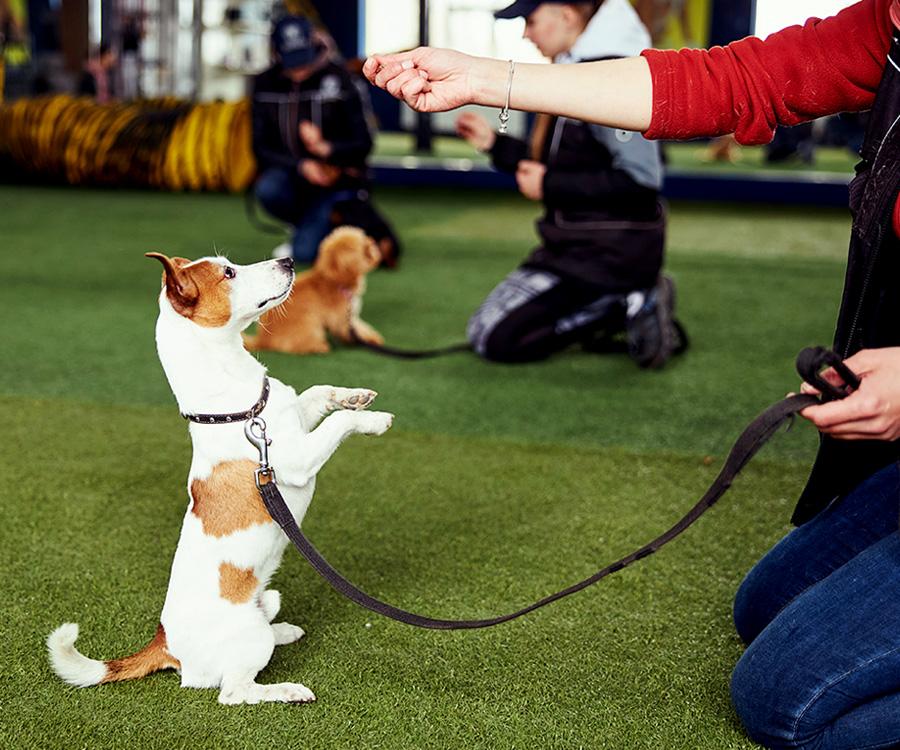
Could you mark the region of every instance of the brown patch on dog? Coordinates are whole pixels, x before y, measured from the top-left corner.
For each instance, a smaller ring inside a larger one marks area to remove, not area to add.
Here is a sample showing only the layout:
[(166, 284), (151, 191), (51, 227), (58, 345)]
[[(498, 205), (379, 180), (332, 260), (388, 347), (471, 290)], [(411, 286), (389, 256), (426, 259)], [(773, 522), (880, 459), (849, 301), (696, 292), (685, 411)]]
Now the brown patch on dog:
[(130, 656), (105, 662), (107, 672), (100, 683), (105, 683), (139, 678), (156, 671), (167, 669), (180, 669), (180, 662), (168, 651), (166, 636), (163, 626), (159, 623), (155, 636), (147, 646)]
[(226, 278), (223, 265), (206, 260), (193, 263), (185, 258), (170, 258), (160, 253), (147, 253), (146, 256), (158, 259), (164, 266), (163, 278), (168, 300), (177, 313), (204, 327), (220, 327), (228, 323), (231, 317), (230, 292), (230, 281)]
[(237, 604), (245, 603), (253, 597), (259, 584), (252, 568), (242, 569), (228, 563), (221, 563), (219, 567), (219, 584), (220, 594), (222, 598)]
[(249, 458), (217, 464), (207, 479), (194, 479), (189, 487), (192, 500), (191, 512), (201, 521), (204, 533), (216, 537), (221, 537), (257, 524), (272, 523), (271, 519), (261, 499), (255, 483), (254, 471), (259, 465)]
[(365, 340), (382, 345), (383, 339), (372, 327), (354, 319), (353, 298), (363, 293), (366, 275), (381, 262), (381, 252), (375, 242), (359, 228), (347, 226), (336, 229), (322, 241), (314, 267), (296, 277), (290, 297), (277, 309), (266, 312), (261, 318), (255, 336), (245, 336), (245, 345), (250, 351), (269, 350), (301, 354), (308, 353), (327, 353), (330, 349), (327, 334), (349, 343), (354, 342), (351, 333), (351, 321)]
[(200, 290), (199, 298), (192, 315), (188, 316), (192, 321), (203, 327), (220, 327), (226, 325), (231, 317), (230, 292), (230, 281), (225, 278), (223, 266), (209, 261), (203, 261), (188, 267), (188, 271)]

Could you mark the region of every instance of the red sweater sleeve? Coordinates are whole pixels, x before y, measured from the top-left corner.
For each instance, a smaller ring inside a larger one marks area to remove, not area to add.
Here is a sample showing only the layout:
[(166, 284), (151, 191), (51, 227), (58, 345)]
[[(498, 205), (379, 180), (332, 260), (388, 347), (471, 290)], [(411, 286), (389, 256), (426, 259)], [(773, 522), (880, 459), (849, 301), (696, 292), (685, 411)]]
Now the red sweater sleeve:
[(832, 113), (870, 109), (882, 74), (893, 31), (890, 13), (892, 0), (863, 0), (826, 19), (811, 19), (802, 26), (791, 26), (763, 40), (753, 37), (708, 50), (647, 50), (642, 53), (649, 63), (653, 85), (653, 112), (647, 138), (685, 139), (734, 133), (741, 144), (763, 144), (772, 139), (776, 125), (792, 125)]

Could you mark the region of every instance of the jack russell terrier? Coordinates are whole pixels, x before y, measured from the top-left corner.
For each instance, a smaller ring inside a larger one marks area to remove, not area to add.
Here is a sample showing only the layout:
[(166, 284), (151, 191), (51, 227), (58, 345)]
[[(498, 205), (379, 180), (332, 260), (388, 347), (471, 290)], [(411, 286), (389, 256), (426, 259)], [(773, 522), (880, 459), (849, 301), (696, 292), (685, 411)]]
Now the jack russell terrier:
[[(264, 419), (271, 444), (269, 455), (282, 495), (299, 524), (311, 502), (317, 474), (344, 439), (353, 434), (383, 435), (392, 424), (393, 414), (363, 411), (377, 395), (372, 390), (314, 386), (299, 395), (290, 387), (266, 376), (266, 368), (244, 349), (240, 333), (260, 316), (285, 301), (292, 291), (293, 262), (288, 259), (238, 266), (219, 256), (193, 261), (148, 252), (165, 266), (156, 333), (159, 357), (182, 414), (189, 418), (193, 455), (188, 481), (189, 504), (174, 557), (167, 594), (155, 636), (146, 647), (127, 657), (106, 661), (93, 660), (76, 651), (77, 624), (67, 622), (46, 639), (54, 672), (71, 685), (85, 686), (141, 677), (161, 669), (178, 669), (183, 687), (219, 688), (219, 703), (313, 702), (315, 695), (301, 683), (258, 684), (255, 677), (268, 664), (276, 645), (290, 644), (305, 635), (300, 626), (273, 621), (280, 608), (280, 593), (267, 588), (289, 540), (268, 514), (259, 495), (254, 474), (260, 457), (244, 434), (245, 419), (257, 415)], [(197, 415), (206, 422), (221, 414), (223, 420), (208, 425), (197, 421)]]

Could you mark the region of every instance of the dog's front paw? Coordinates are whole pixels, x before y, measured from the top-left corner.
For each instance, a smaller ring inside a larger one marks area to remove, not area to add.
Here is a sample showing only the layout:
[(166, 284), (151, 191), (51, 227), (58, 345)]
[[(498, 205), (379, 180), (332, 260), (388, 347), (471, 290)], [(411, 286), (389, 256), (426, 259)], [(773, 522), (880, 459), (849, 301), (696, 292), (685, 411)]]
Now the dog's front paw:
[(275, 645), (286, 645), (298, 641), (305, 635), (305, 631), (298, 626), (285, 622), (271, 623), (275, 640)]
[(349, 388), (335, 387), (332, 392), (329, 403), (330, 410), (335, 410), (339, 409), (359, 411), (365, 409), (372, 404), (378, 393), (370, 389), (354, 388)]
[(358, 414), (357, 432), (361, 434), (372, 435), (382, 435), (392, 426), (394, 415), (386, 412), (364, 412)]

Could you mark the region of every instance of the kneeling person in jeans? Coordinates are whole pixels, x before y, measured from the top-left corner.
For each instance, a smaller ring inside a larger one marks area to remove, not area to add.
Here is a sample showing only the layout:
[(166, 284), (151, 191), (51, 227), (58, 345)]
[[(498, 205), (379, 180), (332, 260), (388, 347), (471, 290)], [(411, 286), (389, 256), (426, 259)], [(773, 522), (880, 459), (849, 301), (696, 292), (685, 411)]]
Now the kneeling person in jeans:
[(366, 106), (349, 73), (341, 66), (331, 61), (328, 47), (306, 17), (285, 15), (275, 26), (271, 37), (276, 64), (254, 78), (252, 99), (253, 149), (260, 171), (255, 187), (256, 198), (270, 214), (294, 226), (292, 242), (288, 246), (276, 248), (276, 255), (292, 255), (297, 262), (310, 262), (315, 259), (320, 242), (331, 229), (331, 214), (337, 203), (367, 199), (368, 186), (366, 160), (373, 143), (366, 116)]
[[(658, 146), (639, 134), (546, 115), (537, 115), (529, 142), (494, 133), (487, 121), (473, 113), (462, 114), (457, 122), (457, 132), (478, 149), (490, 153), (495, 168), (515, 174), (520, 192), (527, 198), (543, 202), (546, 210), (537, 227), (543, 244), (495, 288), (469, 321), (467, 335), (476, 352), (490, 361), (521, 362), (542, 359), (576, 342), (588, 343), (599, 336), (603, 341), (625, 330), (629, 352), (641, 367), (659, 367), (686, 343), (673, 317), (674, 293), (671, 280), (660, 276), (664, 251), (666, 216), (659, 195), (663, 172)], [(499, 18), (526, 17), (525, 36), (558, 64), (634, 55), (650, 45), (649, 35), (628, 0), (573, 3), (520, 0), (495, 14)]]

